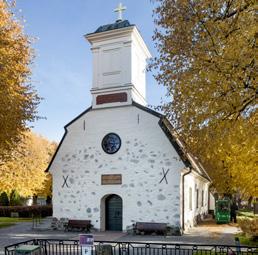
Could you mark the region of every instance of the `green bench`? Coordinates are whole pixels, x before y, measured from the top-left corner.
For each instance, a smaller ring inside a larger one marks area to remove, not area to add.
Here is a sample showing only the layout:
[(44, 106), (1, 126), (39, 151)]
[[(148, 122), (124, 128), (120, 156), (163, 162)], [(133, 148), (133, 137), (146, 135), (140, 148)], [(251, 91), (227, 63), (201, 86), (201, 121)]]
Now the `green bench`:
[(21, 245), (15, 249), (15, 254), (34, 254), (34, 252), (39, 251), (40, 251), (40, 246), (38, 245)]

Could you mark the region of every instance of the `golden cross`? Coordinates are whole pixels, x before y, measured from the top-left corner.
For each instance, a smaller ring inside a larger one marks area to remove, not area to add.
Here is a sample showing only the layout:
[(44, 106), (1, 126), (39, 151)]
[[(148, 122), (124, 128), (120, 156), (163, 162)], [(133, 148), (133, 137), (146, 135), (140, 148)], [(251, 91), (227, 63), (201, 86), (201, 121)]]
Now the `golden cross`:
[(122, 20), (122, 12), (126, 10), (126, 7), (121, 4), (123, 3), (119, 3), (118, 7), (115, 9), (114, 8), (114, 12), (118, 12), (118, 19), (116, 20)]

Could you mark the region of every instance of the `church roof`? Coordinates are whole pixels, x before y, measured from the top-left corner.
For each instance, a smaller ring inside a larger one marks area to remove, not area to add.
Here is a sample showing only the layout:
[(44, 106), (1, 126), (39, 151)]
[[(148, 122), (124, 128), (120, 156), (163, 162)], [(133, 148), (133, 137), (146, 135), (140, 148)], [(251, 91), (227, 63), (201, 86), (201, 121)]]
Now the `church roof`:
[(107, 31), (123, 28), (128, 27), (134, 26), (133, 24), (129, 24), (131, 23), (127, 20), (117, 20), (115, 23), (103, 25), (98, 28), (94, 33), (106, 32)]

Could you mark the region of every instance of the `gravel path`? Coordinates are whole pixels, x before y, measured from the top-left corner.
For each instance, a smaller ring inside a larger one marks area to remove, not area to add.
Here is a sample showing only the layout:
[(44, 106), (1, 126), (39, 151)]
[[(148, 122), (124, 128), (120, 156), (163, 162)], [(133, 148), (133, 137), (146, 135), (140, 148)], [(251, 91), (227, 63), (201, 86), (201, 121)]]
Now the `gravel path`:
[[(236, 225), (231, 225), (227, 224), (219, 225), (216, 224), (212, 221), (208, 221), (201, 224), (197, 227), (194, 227), (183, 236), (170, 236), (166, 237), (160, 236), (154, 236), (126, 235), (125, 233), (117, 232), (99, 232), (93, 233), (95, 241), (126, 241), (155, 242), (172, 242), (183, 243), (206, 244), (217, 244), (234, 245), (234, 234), (240, 231)], [(37, 238), (40, 239), (78, 239), (79, 232), (46, 231), (38, 231), (32, 230), (32, 222), (25, 222), (23, 223), (19, 223), (13, 226), (5, 228), (0, 229), (0, 255), (4, 254), (4, 246), (23, 241)]]

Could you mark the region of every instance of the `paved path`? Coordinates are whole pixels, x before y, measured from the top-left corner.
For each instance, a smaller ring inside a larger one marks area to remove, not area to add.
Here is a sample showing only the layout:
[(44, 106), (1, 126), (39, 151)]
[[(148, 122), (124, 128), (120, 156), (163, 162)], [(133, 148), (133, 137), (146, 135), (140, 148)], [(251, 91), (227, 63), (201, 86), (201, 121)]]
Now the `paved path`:
[[(10, 227), (0, 229), (0, 255), (4, 254), (4, 247), (8, 245), (32, 239), (56, 239), (77, 240), (79, 236), (80, 232), (74, 232), (54, 231), (50, 230), (44, 231), (36, 231), (32, 229), (32, 222), (22, 222), (24, 223), (19, 223)], [(120, 232), (97, 232), (93, 234), (96, 241), (103, 241), (101, 240), (109, 241), (113, 241), (117, 240), (127, 234)]]
[(236, 225), (238, 224), (219, 224), (221, 225), (216, 224), (214, 220), (208, 220), (204, 222), (193, 228), (189, 230), (186, 234), (187, 237), (191, 237), (194, 241), (194, 239), (199, 237), (201, 241), (206, 239), (208, 243), (218, 244), (233, 245), (235, 244), (234, 235), (237, 233), (241, 232), (241, 229)]
[[(184, 243), (207, 244), (221, 244), (234, 245), (234, 233), (236, 233), (240, 230), (235, 226), (227, 224), (221, 225), (217, 225), (213, 222), (205, 222), (197, 227), (193, 228), (189, 231), (183, 236), (170, 236), (166, 237), (160, 236), (153, 236), (127, 235), (121, 232), (97, 232), (93, 233), (95, 241), (129, 241), (152, 242), (171, 242)], [(48, 231), (38, 231), (32, 230), (32, 222), (25, 222), (23, 223), (19, 223), (13, 226), (6, 228), (0, 229), (0, 255), (4, 254), (4, 246), (23, 241), (37, 238), (40, 239), (78, 239), (79, 232)]]
[(118, 239), (118, 241), (129, 241), (162, 242), (190, 243), (191, 244), (210, 244), (235, 245), (234, 234), (240, 232), (240, 229), (236, 226), (228, 224), (218, 225), (212, 220), (203, 223), (195, 227), (188, 231), (182, 236), (165, 236), (167, 237), (159, 236), (138, 236), (126, 235)]

